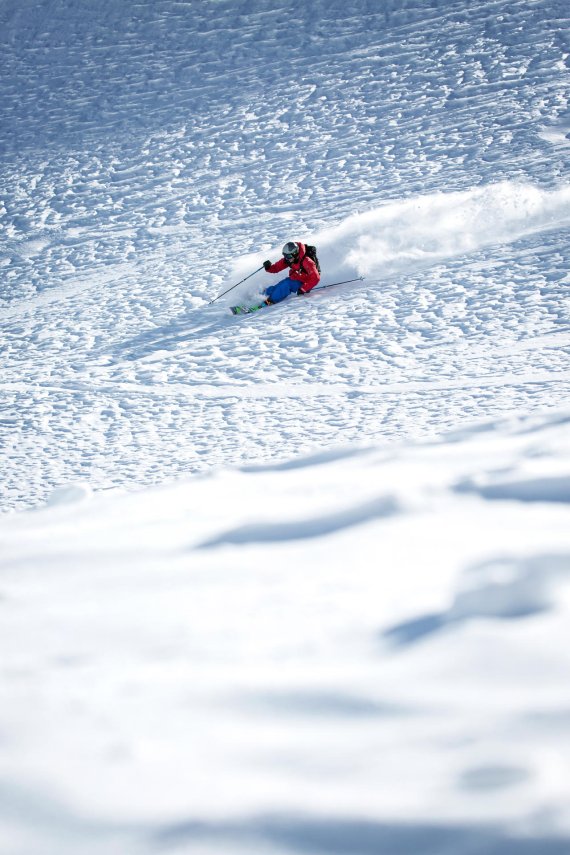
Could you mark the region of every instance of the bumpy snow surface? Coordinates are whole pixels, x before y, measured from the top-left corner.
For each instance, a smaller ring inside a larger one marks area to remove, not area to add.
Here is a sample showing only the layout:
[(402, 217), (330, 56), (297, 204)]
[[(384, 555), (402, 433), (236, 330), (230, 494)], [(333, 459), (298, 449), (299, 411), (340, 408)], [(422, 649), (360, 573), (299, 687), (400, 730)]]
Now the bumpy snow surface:
[[(559, 855), (570, 853), (570, 272), (570, 11), (557, 0), (313, 0), (185, 0), (0, 0), (0, 855)], [(262, 270), (211, 304), (293, 238), (318, 245), (324, 284), (365, 277), (245, 316), (232, 317), (230, 304), (255, 301), (274, 278)]]

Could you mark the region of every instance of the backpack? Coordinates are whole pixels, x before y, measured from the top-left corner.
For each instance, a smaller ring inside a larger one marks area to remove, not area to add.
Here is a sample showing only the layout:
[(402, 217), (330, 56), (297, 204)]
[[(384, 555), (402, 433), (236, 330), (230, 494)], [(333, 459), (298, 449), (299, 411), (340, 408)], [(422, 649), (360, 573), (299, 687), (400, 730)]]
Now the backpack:
[(318, 272), (321, 273), (320, 264), (317, 255), (316, 247), (312, 245), (305, 245), (305, 253), (306, 257), (310, 258), (315, 264)]

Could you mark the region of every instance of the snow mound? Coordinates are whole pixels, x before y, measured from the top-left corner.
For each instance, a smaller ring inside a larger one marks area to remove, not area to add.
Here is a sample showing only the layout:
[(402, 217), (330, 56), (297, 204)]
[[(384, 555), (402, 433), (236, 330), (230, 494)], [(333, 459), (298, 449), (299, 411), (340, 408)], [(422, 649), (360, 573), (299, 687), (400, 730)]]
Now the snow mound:
[(91, 496), (92, 490), (88, 484), (81, 484), (70, 484), (54, 489), (48, 497), (45, 504), (49, 507), (53, 507), (61, 505), (68, 505), (84, 501)]

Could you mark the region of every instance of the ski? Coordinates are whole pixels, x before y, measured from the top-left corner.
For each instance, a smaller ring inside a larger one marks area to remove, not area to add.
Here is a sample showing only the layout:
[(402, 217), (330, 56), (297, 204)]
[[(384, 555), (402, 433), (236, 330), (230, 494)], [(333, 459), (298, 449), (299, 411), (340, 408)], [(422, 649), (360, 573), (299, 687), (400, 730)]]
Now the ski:
[(230, 307), (231, 312), (235, 315), (249, 314), (259, 310), (263, 308), (268, 304), (262, 303), (253, 306), (249, 306), (239, 305)]

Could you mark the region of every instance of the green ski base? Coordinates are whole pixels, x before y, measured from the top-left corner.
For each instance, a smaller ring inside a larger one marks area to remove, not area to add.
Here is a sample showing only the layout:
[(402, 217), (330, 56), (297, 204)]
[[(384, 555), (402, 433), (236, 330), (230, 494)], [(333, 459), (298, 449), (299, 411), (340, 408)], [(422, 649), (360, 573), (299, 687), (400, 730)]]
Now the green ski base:
[(247, 314), (255, 312), (267, 306), (266, 302), (257, 305), (248, 307), (249, 306), (231, 306), (230, 308), (231, 312), (235, 315)]

